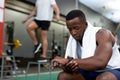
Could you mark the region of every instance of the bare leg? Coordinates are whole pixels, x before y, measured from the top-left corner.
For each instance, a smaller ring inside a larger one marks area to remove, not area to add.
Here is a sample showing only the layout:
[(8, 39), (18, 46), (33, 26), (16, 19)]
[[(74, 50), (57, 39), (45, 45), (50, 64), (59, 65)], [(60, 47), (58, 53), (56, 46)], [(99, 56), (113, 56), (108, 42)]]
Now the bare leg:
[(109, 72), (105, 72), (101, 74), (95, 79), (98, 80), (117, 80), (117, 78), (115, 77), (116, 76)]
[(46, 55), (48, 46), (48, 39), (47, 41), (48, 31), (46, 30), (41, 30), (40, 32), (42, 43), (42, 52), (43, 50), (41, 57), (45, 57), (46, 59)]
[(85, 80), (81, 74), (79, 73), (75, 73), (69, 74), (65, 72), (62, 72), (58, 75), (58, 79), (56, 80)]
[(28, 33), (32, 40), (35, 46), (36, 45), (38, 44), (38, 41), (36, 37), (35, 29), (38, 28), (37, 24), (33, 21), (29, 23), (27, 27), (27, 29)]

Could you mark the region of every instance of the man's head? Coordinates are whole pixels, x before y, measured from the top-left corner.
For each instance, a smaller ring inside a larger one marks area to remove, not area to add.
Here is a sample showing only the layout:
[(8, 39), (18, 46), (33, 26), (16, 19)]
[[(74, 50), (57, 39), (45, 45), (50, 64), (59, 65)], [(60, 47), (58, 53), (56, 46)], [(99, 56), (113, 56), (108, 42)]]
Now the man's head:
[(71, 34), (76, 40), (80, 41), (82, 39), (83, 35), (84, 32), (87, 26), (86, 18), (83, 12), (79, 10), (73, 10), (69, 12), (66, 17), (66, 21), (67, 27), (69, 30)]

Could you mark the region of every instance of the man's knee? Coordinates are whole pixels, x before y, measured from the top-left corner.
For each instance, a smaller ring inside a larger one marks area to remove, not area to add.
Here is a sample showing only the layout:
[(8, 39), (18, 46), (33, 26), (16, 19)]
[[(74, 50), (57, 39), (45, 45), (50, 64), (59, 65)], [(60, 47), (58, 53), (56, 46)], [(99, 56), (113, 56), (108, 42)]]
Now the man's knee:
[(73, 80), (73, 74), (71, 74), (64, 72), (60, 72), (58, 76), (58, 80)]
[(95, 79), (98, 80), (117, 80), (117, 78), (116, 78), (114, 74), (113, 76), (113, 74), (109, 72), (106, 72), (101, 74)]
[(29, 24), (26, 28), (27, 30), (27, 31), (35, 29), (34, 26), (33, 26)]
[(31, 23), (29, 23), (26, 29), (29, 31), (29, 30), (33, 30), (37, 28), (38, 27), (33, 20)]
[(71, 74), (64, 72), (60, 72), (58, 76), (58, 80), (85, 80), (81, 74), (79, 73), (75, 73)]
[(95, 79), (97, 80), (110, 80), (105, 76), (100, 76)]
[(60, 72), (58, 76), (57, 80), (65, 80), (66, 74), (64, 72)]

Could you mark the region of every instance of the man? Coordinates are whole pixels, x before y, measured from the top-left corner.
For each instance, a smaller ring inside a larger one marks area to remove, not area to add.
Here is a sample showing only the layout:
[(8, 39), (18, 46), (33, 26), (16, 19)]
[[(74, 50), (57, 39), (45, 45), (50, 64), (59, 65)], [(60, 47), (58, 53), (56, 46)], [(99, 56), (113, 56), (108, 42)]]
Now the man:
[[(67, 27), (71, 35), (68, 41), (66, 51), (65, 58), (57, 57), (54, 58), (51, 62), (52, 67), (53, 69), (59, 67), (63, 69), (63, 71), (59, 73), (58, 80), (120, 80), (120, 54), (118, 50), (118, 48), (115, 42), (115, 39), (111, 32), (108, 30), (97, 27), (93, 27), (88, 21), (87, 23), (85, 16), (83, 12), (79, 10), (73, 10), (69, 12), (66, 17), (66, 21)], [(57, 61), (57, 65), (56, 63)]]
[(39, 43), (37, 38), (36, 37), (35, 33), (35, 29), (40, 28), (41, 28), (40, 34), (42, 45), (42, 53), (41, 57), (44, 58), (46, 58), (46, 56), (48, 45), (48, 39), (47, 41), (48, 32), (50, 25), (53, 15), (53, 10), (55, 11), (56, 15), (55, 17), (58, 22), (60, 19), (60, 12), (58, 7), (55, 1), (56, 0), (36, 0), (36, 4), (34, 9), (33, 10), (28, 16), (25, 20), (21, 21), (24, 23), (28, 20), (35, 15), (36, 15), (35, 19), (28, 24), (27, 29), (28, 32), (30, 36), (33, 41), (34, 45), (35, 45), (34, 54), (38, 53), (39, 49), (41, 48), (41, 44)]

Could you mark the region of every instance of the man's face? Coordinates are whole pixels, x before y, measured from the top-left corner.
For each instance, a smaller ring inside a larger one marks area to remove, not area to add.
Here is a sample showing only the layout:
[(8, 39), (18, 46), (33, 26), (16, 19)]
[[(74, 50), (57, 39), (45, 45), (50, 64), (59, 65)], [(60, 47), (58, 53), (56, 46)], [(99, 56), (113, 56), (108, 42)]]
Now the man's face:
[(82, 39), (83, 35), (84, 32), (87, 26), (87, 23), (83, 21), (80, 20), (79, 17), (77, 17), (71, 20), (68, 20), (66, 21), (67, 27), (72, 36), (78, 41), (80, 41)]

